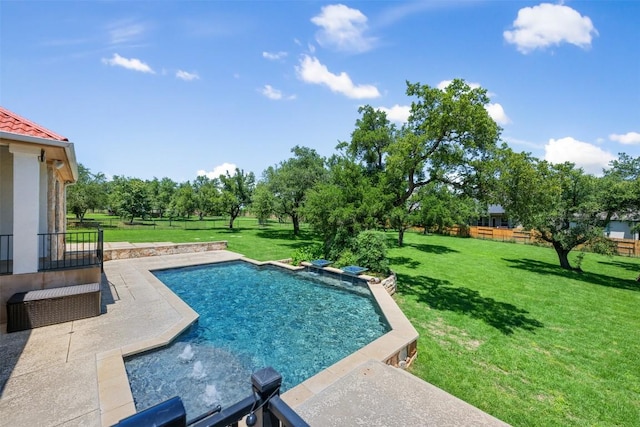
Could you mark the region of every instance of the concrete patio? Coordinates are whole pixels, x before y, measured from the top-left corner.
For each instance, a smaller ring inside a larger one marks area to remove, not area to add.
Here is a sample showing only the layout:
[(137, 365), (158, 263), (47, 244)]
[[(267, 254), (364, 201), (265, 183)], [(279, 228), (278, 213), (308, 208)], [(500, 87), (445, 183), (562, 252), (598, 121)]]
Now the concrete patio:
[[(197, 318), (197, 314), (158, 282), (148, 270), (242, 259), (242, 255), (223, 250), (207, 252), (117, 260), (105, 263), (102, 287), (103, 314), (97, 317), (8, 334), (4, 324), (0, 328), (0, 426), (92, 426), (111, 425), (135, 410), (124, 372), (122, 356), (134, 353), (140, 349), (158, 346), (168, 342)], [(354, 354), (284, 394), (283, 398), (312, 425), (322, 426), (341, 425), (506, 425), (500, 421), (400, 369), (384, 365), (384, 350), (373, 345)], [(390, 337), (392, 343), (399, 337)]]

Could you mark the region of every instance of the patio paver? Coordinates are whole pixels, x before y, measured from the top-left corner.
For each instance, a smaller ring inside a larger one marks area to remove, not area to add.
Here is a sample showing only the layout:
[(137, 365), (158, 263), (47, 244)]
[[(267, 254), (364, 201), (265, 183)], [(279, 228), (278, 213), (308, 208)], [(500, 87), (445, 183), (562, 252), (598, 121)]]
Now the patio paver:
[[(106, 263), (102, 282), (103, 298), (103, 314), (97, 317), (8, 334), (5, 325), (0, 325), (0, 413), (0, 426), (90, 426), (111, 425), (134, 411), (127, 385), (122, 382), (121, 356), (165, 343), (191, 323), (198, 315), (159, 283), (148, 270), (241, 259), (242, 255), (221, 250), (206, 252), (110, 261)], [(387, 358), (390, 346), (378, 349), (380, 342), (366, 347), (284, 394), (283, 398), (313, 425), (322, 426), (359, 424), (361, 420), (370, 425), (506, 425), (494, 418), (400, 369), (389, 367), (378, 361), (370, 361), (371, 357)], [(390, 323), (399, 323), (398, 336), (403, 337), (416, 333), (412, 326), (392, 313)], [(391, 335), (385, 338), (394, 347), (397, 337)], [(372, 374), (363, 376), (363, 369)]]

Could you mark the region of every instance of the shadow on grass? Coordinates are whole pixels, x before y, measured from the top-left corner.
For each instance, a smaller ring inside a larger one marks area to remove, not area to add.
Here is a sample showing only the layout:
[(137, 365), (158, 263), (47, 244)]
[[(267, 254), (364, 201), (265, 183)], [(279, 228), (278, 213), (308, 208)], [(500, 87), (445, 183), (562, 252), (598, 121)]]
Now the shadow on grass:
[(510, 267), (524, 270), (543, 275), (552, 275), (581, 281), (597, 285), (635, 291), (640, 291), (640, 282), (630, 279), (627, 280), (586, 271), (578, 272), (563, 269), (558, 265), (530, 259), (502, 259), (512, 264)]
[(636, 263), (629, 262), (623, 261), (615, 261), (607, 262), (599, 261), (598, 263), (600, 264), (607, 265), (620, 268), (634, 272), (639, 273), (640, 273), (640, 264)]
[(512, 334), (518, 329), (533, 331), (544, 326), (540, 321), (527, 316), (528, 312), (509, 303), (497, 301), (492, 298), (484, 297), (477, 291), (463, 287), (455, 287), (450, 282), (425, 276), (411, 276), (398, 274), (398, 290), (401, 294), (414, 296), (421, 302), (433, 309), (450, 311), (466, 315), (483, 321), (506, 335)]
[(446, 246), (438, 245), (434, 245), (422, 243), (405, 243), (405, 247), (410, 247), (425, 253), (442, 255), (443, 254), (454, 253), (458, 253), (459, 251), (450, 248)]
[(314, 240), (311, 232), (306, 230), (301, 230), (297, 236), (293, 234), (293, 229), (260, 229), (256, 234), (257, 237), (267, 239), (289, 240), (291, 241), (298, 242), (302, 241), (311, 244), (315, 241)]
[(396, 257), (389, 257), (389, 261), (391, 265), (402, 265), (406, 267), (411, 269), (415, 269), (419, 267), (421, 264), (420, 262), (414, 259), (407, 257), (403, 256), (400, 256)]

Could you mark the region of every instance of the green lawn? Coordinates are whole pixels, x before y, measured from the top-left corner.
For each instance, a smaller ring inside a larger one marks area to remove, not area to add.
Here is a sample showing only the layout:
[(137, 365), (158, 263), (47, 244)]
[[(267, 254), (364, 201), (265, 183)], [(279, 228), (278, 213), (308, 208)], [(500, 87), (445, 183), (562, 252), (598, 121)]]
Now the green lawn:
[(559, 268), (555, 252), (547, 248), (479, 240), (407, 234), (405, 248), (390, 250), (392, 267), (398, 274), (397, 302), (419, 332), (418, 359), (411, 370), (414, 374), (509, 423), (520, 426), (640, 425), (640, 284), (634, 280), (640, 271), (640, 260), (620, 257), (609, 258), (587, 253), (583, 265), (584, 273), (565, 272)]
[(104, 238), (106, 242), (113, 242), (124, 241), (133, 243), (142, 242), (172, 242), (177, 243), (205, 241), (219, 241), (224, 240), (228, 242), (228, 249), (260, 261), (290, 258), (294, 251), (300, 247), (308, 245), (313, 239), (307, 227), (303, 225), (299, 236), (293, 236), (293, 226), (289, 223), (279, 223), (275, 221), (271, 221), (265, 226), (258, 225), (256, 218), (237, 218), (232, 229), (228, 229), (228, 220), (223, 218), (208, 218), (202, 221), (195, 219), (187, 222), (174, 221), (170, 227), (167, 221), (146, 221), (144, 226), (140, 224), (129, 226), (119, 223), (117, 227), (104, 227)]
[[(395, 300), (420, 333), (418, 359), (411, 369), (414, 374), (507, 422), (519, 426), (566, 426), (570, 425), (627, 426), (640, 424), (640, 283), (634, 280), (640, 272), (640, 259), (586, 254), (582, 274), (560, 270), (555, 252), (548, 248), (479, 240), (406, 233), (404, 248), (393, 247), (389, 252), (392, 268), (398, 275), (399, 285)], [(105, 240), (137, 242), (152, 241), (191, 242), (195, 241), (228, 240), (228, 249), (259, 260), (289, 258), (295, 249), (314, 241), (306, 228), (300, 237), (293, 237), (290, 224), (271, 223), (265, 227), (258, 226), (255, 219), (240, 218), (234, 231), (227, 228), (222, 220), (183, 223), (181, 227), (144, 226), (133, 229), (105, 228)], [(396, 234), (389, 232), (389, 243), (395, 245)]]

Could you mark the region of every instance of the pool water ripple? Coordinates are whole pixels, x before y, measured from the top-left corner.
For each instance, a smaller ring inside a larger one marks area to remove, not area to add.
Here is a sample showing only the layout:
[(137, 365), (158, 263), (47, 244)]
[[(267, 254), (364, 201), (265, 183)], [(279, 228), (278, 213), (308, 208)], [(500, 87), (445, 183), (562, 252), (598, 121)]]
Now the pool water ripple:
[(250, 394), (249, 374), (267, 366), (272, 366), (283, 375), (283, 391), (293, 387), (388, 332), (389, 328), (367, 287), (306, 273), (292, 273), (278, 267), (257, 267), (244, 261), (155, 271), (156, 276), (200, 315), (198, 322), (166, 348), (130, 358), (125, 363), (137, 409), (141, 410), (174, 396), (182, 396), (190, 419), (218, 404), (225, 407)]

